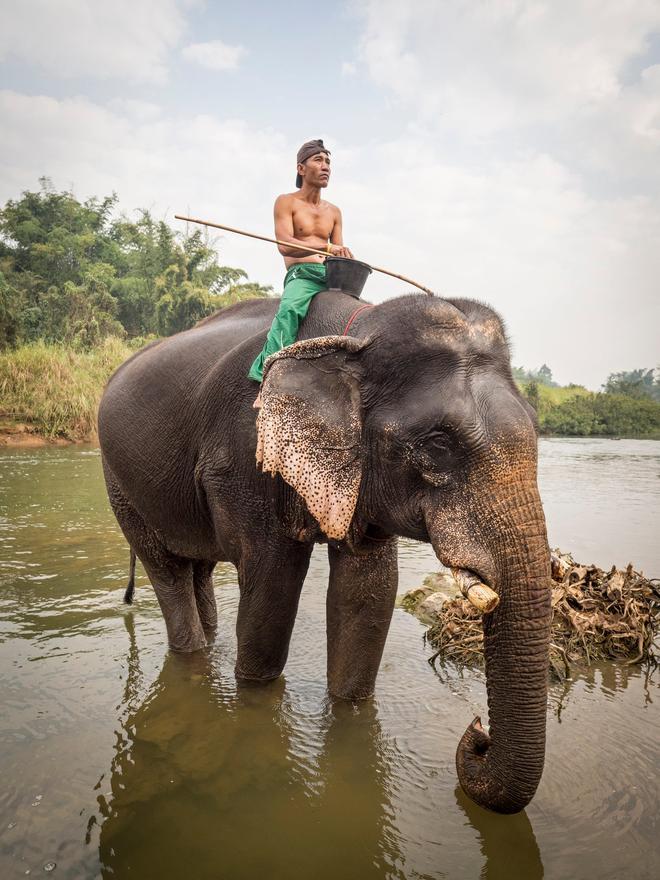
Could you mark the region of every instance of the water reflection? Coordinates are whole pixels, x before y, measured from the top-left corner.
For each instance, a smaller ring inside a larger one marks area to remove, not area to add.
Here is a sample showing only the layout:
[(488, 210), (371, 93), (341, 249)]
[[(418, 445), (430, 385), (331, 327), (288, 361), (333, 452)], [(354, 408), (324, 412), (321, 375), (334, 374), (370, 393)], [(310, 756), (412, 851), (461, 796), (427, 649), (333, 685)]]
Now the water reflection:
[(543, 880), (544, 870), (540, 852), (531, 823), (525, 811), (517, 814), (504, 816), (495, 814), (481, 808), (471, 801), (458, 785), (454, 792), (457, 805), (479, 837), (481, 851), (485, 859), (480, 876), (480, 880), (507, 880), (518, 877), (527, 880)]
[(598, 699), (602, 698), (609, 702), (626, 691), (633, 680), (643, 678), (644, 703), (647, 707), (653, 703), (653, 690), (657, 689), (658, 681), (657, 668), (650, 665), (644, 667), (634, 664), (600, 662), (589, 666), (573, 665), (570, 670), (570, 677), (561, 682), (553, 682), (549, 688), (548, 705), (557, 718), (558, 723), (562, 724), (562, 714), (574, 699), (578, 701), (584, 698), (585, 693)]
[(403, 877), (401, 856), (390, 795), (390, 765), (377, 710), (372, 702), (358, 708), (346, 703), (326, 703), (314, 724), (303, 724), (289, 706), (283, 677), (264, 687), (240, 686), (224, 675), (215, 650), (187, 655), (167, 654), (158, 677), (143, 700), (135, 700), (140, 691), (140, 661), (129, 614), (126, 618), (131, 644), (122, 718), (109, 778), (99, 780), (98, 813), (88, 824), (87, 841), (91, 842), (94, 823), (100, 822), (99, 856), (103, 877), (133, 876), (258, 877), (336, 877), (340, 871), (352, 877)]
[(594, 561), (605, 569), (613, 564), (623, 568), (630, 561), (649, 576), (660, 575), (660, 555), (656, 538), (658, 513), (660, 506), (660, 444), (652, 440), (623, 440), (615, 442), (608, 439), (555, 438), (542, 440), (539, 449), (539, 485), (546, 515), (551, 543), (570, 550), (576, 559), (586, 562)]

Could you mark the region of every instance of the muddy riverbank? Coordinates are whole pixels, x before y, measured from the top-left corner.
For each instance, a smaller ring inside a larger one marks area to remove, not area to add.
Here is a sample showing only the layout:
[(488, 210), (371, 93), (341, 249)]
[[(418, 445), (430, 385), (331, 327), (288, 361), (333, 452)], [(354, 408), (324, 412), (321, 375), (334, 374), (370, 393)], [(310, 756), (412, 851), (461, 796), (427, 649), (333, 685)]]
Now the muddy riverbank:
[(83, 443), (92, 444), (96, 441), (95, 431), (80, 440), (67, 439), (62, 437), (48, 437), (40, 433), (30, 425), (23, 422), (3, 419), (0, 423), (0, 447), (23, 449), (66, 446), (71, 445), (78, 445)]

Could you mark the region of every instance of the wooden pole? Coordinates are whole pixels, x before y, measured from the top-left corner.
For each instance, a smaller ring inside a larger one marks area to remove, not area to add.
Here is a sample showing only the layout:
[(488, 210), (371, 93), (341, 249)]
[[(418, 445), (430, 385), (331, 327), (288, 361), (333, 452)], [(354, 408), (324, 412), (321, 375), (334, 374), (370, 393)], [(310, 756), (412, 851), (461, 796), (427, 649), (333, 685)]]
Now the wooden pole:
[[(276, 239), (224, 225), (212, 222), (180, 215), (174, 215), (176, 219), (220, 229), (252, 238), (287, 247), (294, 247), (298, 250), (327, 257), (332, 255), (324, 251), (313, 248)], [(376, 266), (366, 264), (374, 271), (393, 277), (416, 287), (431, 296), (435, 295), (433, 291), (417, 282), (407, 277)]]

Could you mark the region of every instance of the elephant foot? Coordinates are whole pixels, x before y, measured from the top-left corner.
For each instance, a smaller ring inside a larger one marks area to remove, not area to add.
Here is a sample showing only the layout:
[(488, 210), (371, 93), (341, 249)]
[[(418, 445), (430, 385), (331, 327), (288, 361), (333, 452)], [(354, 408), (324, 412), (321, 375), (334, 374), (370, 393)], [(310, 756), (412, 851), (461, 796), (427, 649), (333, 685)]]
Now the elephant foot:
[(254, 674), (242, 673), (239, 669), (235, 668), (235, 676), (237, 681), (242, 684), (252, 684), (256, 685), (269, 683), (279, 678), (282, 674), (282, 670), (258, 674)]
[(352, 689), (345, 691), (338, 692), (334, 690), (329, 690), (329, 695), (332, 701), (350, 702), (354, 703), (369, 699), (374, 696), (375, 686), (365, 687)]
[(214, 645), (217, 634), (217, 625), (212, 625), (208, 626), (203, 623), (203, 627), (207, 646)]
[(170, 650), (174, 652), (183, 654), (203, 650), (208, 646), (207, 638), (203, 633), (201, 636), (197, 634), (185, 639), (180, 639), (175, 642), (170, 640), (169, 645)]

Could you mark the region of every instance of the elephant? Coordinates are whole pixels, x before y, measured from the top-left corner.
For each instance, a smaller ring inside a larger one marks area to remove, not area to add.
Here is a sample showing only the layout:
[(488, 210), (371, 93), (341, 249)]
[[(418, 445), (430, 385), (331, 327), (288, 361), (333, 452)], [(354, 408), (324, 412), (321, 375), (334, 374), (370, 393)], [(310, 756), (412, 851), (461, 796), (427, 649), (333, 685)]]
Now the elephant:
[(497, 593), (499, 603), (483, 620), (490, 731), (475, 717), (458, 743), (456, 763), (459, 782), (472, 801), (499, 813), (519, 812), (534, 796), (543, 771), (551, 611), (550, 560), (544, 515), (537, 485), (537, 430), (534, 412), (518, 391), (511, 373), (509, 347), (502, 320), (492, 309), (476, 301), (409, 293), (369, 307), (338, 291), (317, 294), (295, 343), (272, 356), (266, 365), (258, 414), (253, 405), (258, 388), (246, 375), (262, 345), (278, 304), (275, 298), (243, 301), (206, 318), (191, 329), (151, 344), (131, 357), (110, 378), (100, 404), (98, 420), (102, 460), (110, 503), (125, 537), (144, 566), (161, 606), (171, 650), (185, 652), (203, 649), (217, 622), (212, 576), (214, 565), (221, 560), (235, 564), (240, 588), (235, 673), (238, 679), (263, 682), (277, 678), (284, 668), (301, 590), (314, 544), (327, 543), (330, 571), (327, 598), (327, 682), (331, 697), (357, 701), (372, 694), (396, 598), (398, 536), (429, 542), (442, 565), (467, 572)]

